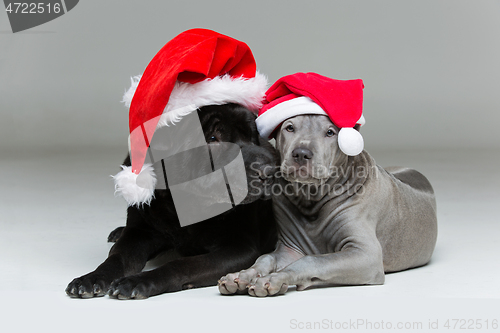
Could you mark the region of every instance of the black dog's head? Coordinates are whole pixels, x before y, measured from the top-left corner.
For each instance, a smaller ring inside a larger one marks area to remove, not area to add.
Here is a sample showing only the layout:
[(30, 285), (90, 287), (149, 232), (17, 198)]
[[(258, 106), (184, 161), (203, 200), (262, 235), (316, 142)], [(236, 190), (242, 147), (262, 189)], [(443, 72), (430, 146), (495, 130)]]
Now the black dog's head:
[(245, 107), (235, 104), (201, 106), (197, 115), (193, 113), (170, 125), (157, 129), (151, 141), (147, 162), (152, 164), (157, 181), (155, 193), (155, 197), (165, 197), (165, 189), (194, 194), (202, 200), (199, 204), (216, 205), (228, 201), (228, 193), (233, 204), (245, 204), (270, 197), (270, 189), (278, 163), (278, 155), (275, 149), (265, 140), (259, 136), (255, 123), (256, 116)]
[(245, 199), (241, 202), (243, 204), (252, 202), (258, 199), (265, 199), (269, 198), (269, 189), (273, 181), (273, 176), (276, 170), (278, 163), (278, 156), (276, 150), (270, 145), (268, 141), (260, 137), (255, 124), (256, 116), (245, 107), (235, 104), (227, 104), (223, 105), (218, 105), (206, 106), (199, 109), (198, 113), (206, 141), (209, 145), (215, 147), (220, 144), (226, 142), (233, 143), (240, 147), (245, 167), (248, 190), (248, 194)]

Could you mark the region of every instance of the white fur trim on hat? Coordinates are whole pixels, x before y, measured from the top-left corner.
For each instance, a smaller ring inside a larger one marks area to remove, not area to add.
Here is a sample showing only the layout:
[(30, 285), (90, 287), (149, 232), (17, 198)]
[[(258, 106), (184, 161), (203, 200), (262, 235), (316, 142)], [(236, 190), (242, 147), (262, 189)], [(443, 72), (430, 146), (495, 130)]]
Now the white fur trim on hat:
[[(138, 175), (133, 172), (131, 167), (122, 165), (121, 168), (124, 169), (112, 177), (115, 183), (115, 194), (123, 197), (127, 202), (129, 206), (135, 206), (139, 207), (143, 204), (149, 205), (154, 196), (154, 191), (157, 180), (154, 170), (151, 164), (146, 164), (142, 167), (140, 175)], [(136, 184), (140, 176), (140, 185)]]
[(361, 126), (365, 125), (366, 121), (363, 115), (363, 113), (360, 118), (357, 122), (356, 124), (359, 124)]
[[(266, 76), (257, 72), (254, 78), (234, 77), (227, 75), (220, 76), (193, 84), (182, 82), (176, 82), (166, 106), (157, 124), (156, 129), (178, 122), (181, 118), (203, 106), (212, 105), (219, 105), (229, 103), (235, 103), (243, 106), (254, 112), (258, 111), (261, 107), (268, 84)], [(113, 177), (115, 182), (115, 194), (123, 196), (127, 202), (129, 206), (139, 206), (143, 204), (149, 205), (154, 196), (154, 191), (156, 183), (156, 176), (151, 165), (145, 163), (139, 175), (135, 174), (131, 167), (121, 166), (123, 170)], [(131, 87), (125, 92), (122, 101), (129, 108), (141, 79), (141, 75), (131, 77)], [(130, 150), (130, 136), (129, 138), (129, 152)], [(136, 182), (139, 181), (140, 187)]]
[[(258, 72), (255, 77), (251, 78), (237, 77), (232, 77), (227, 74), (193, 84), (182, 82), (176, 82), (173, 90), (170, 96), (168, 103), (163, 112), (167, 116), (164, 121), (160, 122), (156, 128), (162, 127), (170, 123), (174, 123), (187, 114), (203, 106), (212, 105), (219, 105), (229, 103), (235, 103), (243, 106), (256, 113), (261, 107), (268, 84), (266, 76)], [(130, 107), (131, 102), (142, 75), (131, 77), (131, 86), (125, 93), (122, 100), (126, 107)], [(194, 107), (185, 108), (188, 106), (194, 105)]]
[(319, 105), (312, 101), (309, 97), (302, 96), (278, 104), (275, 106), (267, 110), (256, 119), (256, 124), (260, 135), (264, 138), (268, 138), (277, 127), (287, 119), (300, 115), (312, 114), (327, 115), (327, 114)]

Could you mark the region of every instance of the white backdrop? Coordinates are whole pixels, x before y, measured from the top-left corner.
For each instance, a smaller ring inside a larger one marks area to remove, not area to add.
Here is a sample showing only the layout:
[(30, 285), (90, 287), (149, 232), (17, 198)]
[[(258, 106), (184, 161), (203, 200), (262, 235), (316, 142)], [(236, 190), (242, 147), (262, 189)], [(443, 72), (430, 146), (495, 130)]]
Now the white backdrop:
[[(177, 332), (214, 332), (297, 331), (291, 322), (354, 321), (422, 323), (422, 331), (440, 331), (429, 327), (439, 320), (439, 329), (445, 330), (446, 320), (465, 320), (466, 327), (498, 323), (500, 263), (499, 259), (500, 173), (499, 89), (500, 65), (500, 0), (421, 0), (417, 1), (353, 0), (224, 1), (82, 0), (74, 9), (58, 19), (21, 33), (12, 34), (5, 12), (0, 11), (0, 295), (0, 312), (7, 332), (84, 332), (111, 328), (120, 332), (158, 330)], [(105, 258), (111, 245), (105, 242), (109, 232), (126, 221), (126, 204), (122, 198), (113, 198), (113, 183), (109, 175), (117, 172), (127, 150), (128, 122), (127, 109), (119, 103), (132, 75), (140, 74), (156, 52), (176, 34), (194, 27), (209, 28), (247, 42), (254, 52), (260, 70), (268, 75), (271, 83), (282, 76), (299, 71), (314, 71), (338, 79), (363, 78), (365, 85), (364, 113), (368, 123), (362, 130), (367, 149), (381, 165), (411, 165), (428, 177), (436, 190), (439, 229), (437, 246), (429, 266), (388, 275), (384, 286), (321, 288), (263, 300), (246, 296), (224, 297), (213, 287), (156, 296), (142, 302), (120, 302), (107, 297), (89, 300), (70, 299), (63, 291), (71, 280), (96, 268)]]
[(122, 94), (129, 85), (129, 77), (142, 72), (149, 61), (165, 43), (180, 32), (193, 27), (209, 28), (247, 42), (253, 51), (260, 71), (268, 75), (271, 83), (282, 76), (299, 71), (314, 71), (338, 79), (363, 78), (366, 86), (364, 110), (367, 121), (363, 134), (368, 148), (409, 148), (499, 147), (500, 132), (495, 129), (500, 120), (500, 101), (498, 97), (500, 70), (500, 0), (454, 1), (421, 0), (417, 1), (332, 1), (160, 1), (86, 0), (58, 19), (24, 32), (12, 34), (6, 14), (0, 12), (0, 148), (122, 145), (125, 151), (128, 127), (127, 110), (120, 103)]

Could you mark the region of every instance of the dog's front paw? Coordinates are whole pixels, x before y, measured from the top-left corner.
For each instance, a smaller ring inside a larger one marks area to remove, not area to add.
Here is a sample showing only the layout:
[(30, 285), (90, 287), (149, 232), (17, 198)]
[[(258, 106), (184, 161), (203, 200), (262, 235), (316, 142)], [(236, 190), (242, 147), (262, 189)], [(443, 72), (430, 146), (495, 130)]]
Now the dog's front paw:
[(150, 282), (140, 276), (136, 275), (136, 276), (123, 277), (112, 282), (108, 292), (108, 296), (122, 300), (127, 299), (145, 299), (152, 295), (154, 285)]
[(252, 296), (262, 297), (269, 296), (285, 294), (288, 289), (288, 275), (285, 273), (272, 273), (266, 276), (262, 277), (258, 277), (252, 280), (248, 286), (248, 294)]
[(79, 298), (84, 298), (101, 297), (106, 295), (110, 283), (106, 277), (100, 274), (93, 272), (75, 279), (69, 283), (65, 291), (70, 297)]
[(219, 292), (224, 295), (237, 294), (242, 294), (247, 292), (247, 288), (250, 282), (254, 279), (261, 276), (260, 275), (255, 268), (251, 268), (241, 271), (237, 273), (232, 273), (225, 276), (221, 278), (218, 283)]

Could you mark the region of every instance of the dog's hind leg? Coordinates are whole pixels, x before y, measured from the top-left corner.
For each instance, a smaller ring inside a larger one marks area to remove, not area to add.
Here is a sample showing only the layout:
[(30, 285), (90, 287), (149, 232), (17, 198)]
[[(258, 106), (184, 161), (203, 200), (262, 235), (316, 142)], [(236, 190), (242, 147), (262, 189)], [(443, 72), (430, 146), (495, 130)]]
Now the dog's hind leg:
[(415, 170), (410, 168), (400, 167), (388, 167), (384, 169), (391, 174), (397, 179), (413, 188), (413, 189), (417, 190), (431, 194), (434, 194), (434, 191), (430, 183), (426, 177), (419, 172)]
[(435, 247), (437, 238), (437, 227), (436, 200), (432, 186), (425, 176), (413, 169), (397, 167), (385, 168), (393, 178), (393, 183), (398, 189), (398, 202), (397, 209), (399, 218), (378, 228), (378, 237), (383, 249), (385, 272), (394, 272), (424, 265), (429, 262)]

